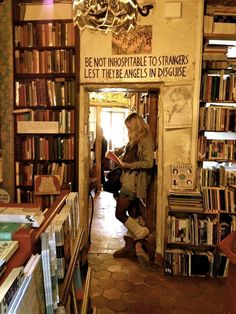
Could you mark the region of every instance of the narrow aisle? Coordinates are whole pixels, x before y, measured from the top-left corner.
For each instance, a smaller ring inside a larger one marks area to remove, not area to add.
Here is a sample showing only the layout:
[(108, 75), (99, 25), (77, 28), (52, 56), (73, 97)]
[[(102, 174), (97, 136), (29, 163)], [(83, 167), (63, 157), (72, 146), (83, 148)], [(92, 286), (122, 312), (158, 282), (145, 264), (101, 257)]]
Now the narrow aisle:
[(91, 245), (88, 257), (89, 266), (92, 268), (92, 275), (90, 291), (91, 303), (97, 310), (97, 314), (199, 314), (223, 314), (224, 290), (224, 280), (220, 279), (208, 279), (196, 277), (170, 277), (163, 275), (163, 269), (159, 267), (154, 269), (147, 267), (143, 264), (139, 263), (139, 259), (131, 259), (127, 258), (117, 259), (113, 258), (112, 253), (118, 248), (123, 246), (123, 236), (126, 232), (126, 228), (115, 218), (115, 201), (110, 193), (102, 192), (97, 194), (94, 200), (95, 205), (95, 209), (92, 226), (91, 239)]
[(123, 236), (126, 232), (126, 228), (115, 218), (115, 210), (116, 202), (111, 193), (101, 191), (96, 194), (94, 198), (94, 215), (92, 223), (91, 236), (91, 240), (90, 253), (108, 253), (112, 254), (116, 250), (124, 245)]

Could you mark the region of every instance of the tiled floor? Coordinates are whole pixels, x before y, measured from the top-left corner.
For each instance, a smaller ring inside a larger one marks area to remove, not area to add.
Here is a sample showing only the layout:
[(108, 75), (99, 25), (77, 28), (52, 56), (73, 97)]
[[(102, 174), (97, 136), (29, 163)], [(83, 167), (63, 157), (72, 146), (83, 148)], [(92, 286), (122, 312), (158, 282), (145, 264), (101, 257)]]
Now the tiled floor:
[(137, 253), (137, 258), (133, 259), (114, 259), (112, 255), (113, 251), (123, 246), (123, 236), (126, 231), (122, 224), (117, 221), (114, 214), (115, 202), (111, 194), (104, 192), (96, 194), (95, 201), (95, 210), (92, 228), (91, 239), (92, 241), (89, 253), (89, 264), (92, 268), (92, 277), (90, 293), (92, 305), (97, 308), (97, 314), (162, 314), (223, 314), (224, 302), (228, 302), (224, 295), (225, 280), (217, 279), (208, 280), (204, 278), (199, 278), (169, 277), (164, 275), (161, 267), (152, 268), (138, 246), (136, 249)]

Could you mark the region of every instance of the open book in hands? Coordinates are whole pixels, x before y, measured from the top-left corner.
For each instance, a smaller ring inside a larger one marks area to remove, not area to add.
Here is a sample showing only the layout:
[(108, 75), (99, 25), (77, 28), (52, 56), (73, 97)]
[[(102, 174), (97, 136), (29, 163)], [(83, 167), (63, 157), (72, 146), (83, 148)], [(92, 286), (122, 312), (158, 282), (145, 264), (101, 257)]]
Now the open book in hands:
[(105, 157), (109, 159), (115, 163), (120, 167), (122, 168), (124, 167), (124, 163), (123, 162), (120, 158), (115, 155), (116, 154), (111, 151), (109, 151), (107, 152)]

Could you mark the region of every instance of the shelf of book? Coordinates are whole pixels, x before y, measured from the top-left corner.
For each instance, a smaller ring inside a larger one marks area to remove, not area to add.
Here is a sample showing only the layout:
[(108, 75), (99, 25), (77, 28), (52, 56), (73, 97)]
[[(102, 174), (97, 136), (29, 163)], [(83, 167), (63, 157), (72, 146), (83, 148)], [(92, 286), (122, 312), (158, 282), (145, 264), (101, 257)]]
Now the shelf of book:
[[(34, 202), (34, 175), (57, 175), (60, 171), (62, 188), (77, 190), (76, 140), (76, 121), (78, 67), (78, 32), (74, 26), (72, 18), (61, 13), (59, 9), (47, 10), (50, 4), (46, 4), (42, 1), (33, 6), (30, 2), (18, 0), (13, 2), (13, 26), (14, 60), (14, 90), (15, 100), (14, 104), (15, 136), (15, 148), (16, 198), (17, 202)], [(35, 11), (37, 5), (40, 16), (45, 16), (45, 20), (39, 19)], [(64, 4), (56, 4), (52, 6), (63, 6)]]
[(224, 187), (214, 187), (202, 187), (202, 191), (170, 191), (168, 195), (168, 210), (166, 220), (165, 251), (165, 274), (170, 275), (193, 276), (202, 276), (210, 278), (227, 276), (229, 262), (226, 257), (219, 248), (219, 243), (224, 239), (232, 232), (236, 230), (236, 190), (231, 187), (231, 190)]
[[(205, 8), (203, 41), (202, 62), (202, 76), (200, 88), (200, 93), (198, 139), (198, 149), (197, 164), (198, 168), (197, 175), (197, 185), (200, 190), (207, 188), (213, 189), (216, 187), (222, 190), (224, 203), (228, 199), (234, 199), (233, 193), (228, 185), (235, 182), (236, 168), (236, 130), (235, 126), (236, 108), (235, 70), (236, 66), (236, 59), (230, 56), (230, 44), (226, 40), (232, 40), (236, 40), (236, 35), (235, 10), (226, 6), (219, 7), (213, 5), (207, 4)], [(223, 43), (212, 42), (212, 40), (225, 40), (224, 44)], [(234, 213), (235, 209), (232, 204), (230, 211)], [(224, 207), (229, 208), (230, 204)]]
[[(15, 242), (19, 247), (6, 264), (6, 268), (1, 276), (0, 287), (4, 291), (1, 297), (5, 298), (7, 292), (11, 290), (11, 299), (8, 298), (8, 303), (4, 304), (5, 310), (14, 308), (14, 312), (18, 309), (24, 309), (23, 313), (27, 313), (26, 303), (31, 310), (35, 305), (35, 310), (40, 308), (43, 313), (47, 311), (51, 313), (61, 309), (67, 313), (79, 313), (78, 309), (82, 307), (88, 308), (89, 290), (91, 275), (91, 270), (88, 269), (87, 258), (87, 242), (84, 228), (80, 226), (79, 216), (78, 193), (64, 191), (51, 207), (44, 214), (45, 218), (42, 224), (37, 228), (20, 229), (14, 234), (13, 238), (18, 238)], [(10, 283), (10, 273), (17, 268), (23, 269), (24, 274), (22, 279), (19, 283), (18, 290), (14, 289), (15, 285), (5, 290), (6, 283)], [(26, 204), (29, 208), (33, 206), (32, 204)], [(9, 206), (15, 206), (14, 203)], [(0, 298), (0, 307), (2, 301)]]
[[(41, 233), (45, 230), (52, 220), (56, 214), (56, 213), (60, 211), (65, 202), (65, 200), (68, 194), (68, 191), (62, 191), (61, 195), (56, 199), (54, 203), (44, 214), (44, 220), (39, 228), (23, 228), (16, 231), (13, 236), (13, 240), (18, 241), (19, 243), (19, 248), (14, 254), (11, 259), (7, 262), (5, 271), (3, 273), (0, 279), (0, 285), (2, 284), (9, 273), (14, 267), (19, 267), (24, 265), (31, 255), (39, 249), (39, 241)], [(8, 204), (4, 203), (3, 206), (6, 207), (8, 206), (13, 208), (22, 207), (31, 209), (39, 206), (37, 204), (30, 204), (26, 203), (22, 204), (14, 203), (10, 203)]]

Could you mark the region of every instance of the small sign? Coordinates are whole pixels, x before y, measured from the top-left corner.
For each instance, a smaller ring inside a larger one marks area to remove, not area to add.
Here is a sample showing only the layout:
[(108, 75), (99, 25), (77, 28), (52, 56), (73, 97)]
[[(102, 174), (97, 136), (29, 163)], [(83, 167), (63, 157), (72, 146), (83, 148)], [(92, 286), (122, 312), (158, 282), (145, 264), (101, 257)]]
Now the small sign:
[(59, 175), (36, 175), (34, 177), (35, 195), (55, 195), (60, 194), (60, 179)]
[(7, 203), (11, 202), (10, 201), (10, 197), (7, 191), (3, 189), (0, 189), (0, 202)]

